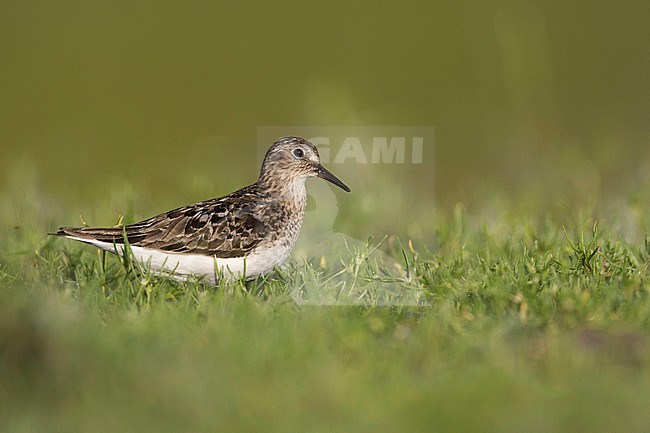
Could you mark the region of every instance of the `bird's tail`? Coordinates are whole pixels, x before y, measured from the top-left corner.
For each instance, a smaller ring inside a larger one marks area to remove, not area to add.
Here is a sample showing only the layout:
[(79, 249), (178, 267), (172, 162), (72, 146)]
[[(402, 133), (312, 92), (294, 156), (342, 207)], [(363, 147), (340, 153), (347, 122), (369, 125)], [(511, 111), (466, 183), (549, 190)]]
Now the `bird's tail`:
[(51, 235), (73, 238), (82, 240), (82, 239), (113, 243), (124, 243), (124, 228), (120, 227), (103, 228), (81, 227), (61, 227), (57, 232), (49, 233)]

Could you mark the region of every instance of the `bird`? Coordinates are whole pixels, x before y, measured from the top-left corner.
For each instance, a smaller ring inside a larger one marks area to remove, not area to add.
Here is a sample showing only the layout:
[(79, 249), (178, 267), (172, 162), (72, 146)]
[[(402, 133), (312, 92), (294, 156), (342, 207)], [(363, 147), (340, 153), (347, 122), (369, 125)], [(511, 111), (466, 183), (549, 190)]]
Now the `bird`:
[(317, 147), (309, 140), (294, 135), (278, 139), (266, 152), (257, 181), (230, 194), (177, 208), (129, 225), (113, 227), (61, 227), (54, 235), (89, 244), (114, 254), (124, 255), (126, 251), (141, 266), (155, 275), (167, 275), (176, 280), (199, 279), (216, 286), (221, 280), (230, 281), (238, 279), (251, 280), (267, 274), (286, 260), (298, 238), (307, 206), (306, 179), (313, 177), (323, 178), (347, 192), (351, 189), (322, 165)]

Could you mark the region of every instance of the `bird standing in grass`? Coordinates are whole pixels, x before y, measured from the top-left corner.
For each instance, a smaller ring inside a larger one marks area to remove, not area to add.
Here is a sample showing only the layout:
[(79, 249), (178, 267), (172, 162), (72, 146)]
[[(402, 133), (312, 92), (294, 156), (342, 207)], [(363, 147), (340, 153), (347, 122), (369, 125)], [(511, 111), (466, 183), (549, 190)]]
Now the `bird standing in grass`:
[(317, 148), (312, 142), (299, 137), (283, 137), (273, 144), (266, 153), (257, 182), (225, 196), (178, 208), (128, 226), (111, 228), (61, 227), (55, 235), (87, 243), (112, 253), (123, 255), (126, 249), (139, 264), (157, 274), (167, 274), (178, 280), (197, 275), (213, 285), (222, 278), (229, 280), (239, 278), (252, 279), (265, 274), (286, 260), (299, 235), (305, 213), (307, 200), (305, 182), (309, 177), (321, 177), (350, 193), (346, 185), (321, 165)]

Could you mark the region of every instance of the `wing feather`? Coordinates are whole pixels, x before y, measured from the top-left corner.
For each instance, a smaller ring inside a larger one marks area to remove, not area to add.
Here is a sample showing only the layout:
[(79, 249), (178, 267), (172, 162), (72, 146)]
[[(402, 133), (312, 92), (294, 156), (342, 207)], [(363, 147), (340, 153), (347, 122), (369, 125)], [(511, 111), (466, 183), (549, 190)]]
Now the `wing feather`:
[(268, 227), (262, 220), (269, 206), (267, 201), (262, 199), (252, 185), (227, 196), (202, 202), (179, 208), (121, 228), (81, 228), (63, 227), (55, 234), (124, 244), (124, 232), (131, 245), (171, 252), (189, 252), (222, 258), (240, 257), (246, 255), (269, 235)]

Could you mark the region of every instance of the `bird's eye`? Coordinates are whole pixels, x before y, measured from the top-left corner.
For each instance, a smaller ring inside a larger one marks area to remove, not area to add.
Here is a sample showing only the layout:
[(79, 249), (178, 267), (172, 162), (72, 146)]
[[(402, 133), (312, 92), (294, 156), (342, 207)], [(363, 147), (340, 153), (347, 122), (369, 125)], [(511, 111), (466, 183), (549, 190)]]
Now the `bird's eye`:
[(304, 156), (304, 152), (301, 148), (297, 148), (293, 150), (293, 155), (297, 158), (303, 158)]

